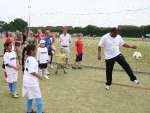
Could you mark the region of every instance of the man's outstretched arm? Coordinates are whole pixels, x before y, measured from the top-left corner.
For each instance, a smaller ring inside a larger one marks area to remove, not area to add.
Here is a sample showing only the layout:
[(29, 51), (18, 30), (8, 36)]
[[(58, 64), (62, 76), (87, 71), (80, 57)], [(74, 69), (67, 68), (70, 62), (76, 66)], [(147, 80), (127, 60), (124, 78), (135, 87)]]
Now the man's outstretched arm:
[(122, 46), (126, 48), (130, 48), (135, 49), (138, 47), (134, 45), (130, 45), (126, 43), (125, 42)]

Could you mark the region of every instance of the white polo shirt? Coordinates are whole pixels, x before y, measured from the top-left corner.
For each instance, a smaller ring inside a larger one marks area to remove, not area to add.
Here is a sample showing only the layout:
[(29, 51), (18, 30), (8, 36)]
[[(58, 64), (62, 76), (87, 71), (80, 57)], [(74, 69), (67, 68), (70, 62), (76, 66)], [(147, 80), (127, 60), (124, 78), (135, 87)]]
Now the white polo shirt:
[(48, 63), (48, 50), (45, 46), (44, 48), (40, 47), (39, 47), (37, 51), (37, 59), (41, 65), (43, 63)]
[(30, 56), (28, 57), (27, 58), (25, 63), (25, 67), (23, 79), (23, 85), (26, 86), (32, 87), (33, 86), (39, 86), (39, 82), (38, 78), (32, 75), (31, 73), (35, 73), (33, 72), (38, 73), (38, 63), (35, 57)]
[(66, 35), (62, 34), (61, 34), (59, 38), (61, 45), (62, 46), (68, 46), (69, 47), (71, 39), (71, 35), (67, 33)]
[[(5, 52), (4, 56), (3, 57), (5, 66), (7, 63), (8, 64), (16, 66), (17, 64), (16, 56), (16, 52), (12, 51), (13, 52)], [(7, 75), (8, 74), (13, 74), (17, 72), (18, 71), (13, 68), (6, 66), (5, 67)]]
[(114, 38), (110, 36), (110, 33), (107, 34), (103, 36), (102, 37), (98, 45), (100, 47), (104, 48), (104, 55), (106, 60), (111, 59), (117, 56), (121, 53), (119, 49), (119, 46), (121, 46), (125, 43), (124, 42), (123, 38), (119, 35), (118, 35)]

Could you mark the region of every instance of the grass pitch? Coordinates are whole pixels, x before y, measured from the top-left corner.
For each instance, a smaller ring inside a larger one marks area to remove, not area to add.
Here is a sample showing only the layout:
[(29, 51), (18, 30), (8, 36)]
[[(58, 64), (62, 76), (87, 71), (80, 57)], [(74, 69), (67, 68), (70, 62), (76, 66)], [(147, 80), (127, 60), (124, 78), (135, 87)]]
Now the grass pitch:
[[(54, 75), (54, 70), (49, 69), (50, 73), (50, 80), (41, 81), (41, 89), (43, 97), (43, 108), (46, 113), (110, 113), (150, 113), (150, 109), (149, 104), (150, 100), (149, 96), (150, 92), (150, 81), (149, 83), (150, 76), (145, 74), (136, 74), (141, 81), (141, 85), (137, 87), (134, 86), (132, 82), (130, 82), (128, 77), (125, 72), (113, 72), (113, 84), (110, 91), (106, 91), (104, 88), (105, 76), (105, 70), (85, 69), (80, 70), (76, 70), (68, 69), (68, 74), (64, 75), (61, 71), (58, 75)], [(18, 92), (20, 95), (20, 99), (14, 99), (10, 97), (7, 83), (5, 83), (1, 75), (0, 78), (0, 113), (25, 113), (26, 103), (25, 104), (26, 99), (21, 97), (22, 85), (22, 77), (23, 75), (21, 71), (19, 74), (19, 78), (17, 86)], [(139, 46), (138, 50), (142, 52), (143, 56), (142, 60), (136, 61), (132, 59), (132, 54), (135, 50), (128, 49), (130, 50), (121, 49), (122, 52), (126, 57), (128, 61), (135, 70), (149, 71), (150, 64), (149, 60), (150, 56), (148, 52), (150, 49), (149, 42), (145, 41), (141, 41), (127, 40), (130, 44), (134, 44)], [(97, 46), (98, 40), (85, 39), (85, 51), (83, 64), (97, 66), (104, 66), (104, 61), (99, 62), (96, 60)], [(74, 47), (72, 43), (71, 63), (73, 62), (75, 54), (73, 54)], [(0, 67), (0, 74), (3, 75), (3, 71)], [(120, 68), (119, 65), (115, 65), (116, 68)], [(0, 49), (1, 53), (2, 55), (2, 49)], [(35, 105), (33, 109), (36, 109)], [(0, 61), (2, 62), (2, 58)], [(2, 48), (2, 43), (1, 46)]]

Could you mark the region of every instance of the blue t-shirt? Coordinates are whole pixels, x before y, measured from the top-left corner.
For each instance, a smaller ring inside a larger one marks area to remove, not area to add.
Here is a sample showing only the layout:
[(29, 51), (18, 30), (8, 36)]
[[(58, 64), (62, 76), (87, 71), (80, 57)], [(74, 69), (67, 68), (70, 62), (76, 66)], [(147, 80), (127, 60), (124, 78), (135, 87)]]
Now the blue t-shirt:
[(51, 45), (52, 45), (52, 41), (51, 41), (50, 37), (46, 37), (44, 38), (45, 42), (45, 45), (48, 49), (48, 54), (50, 55), (52, 50)]

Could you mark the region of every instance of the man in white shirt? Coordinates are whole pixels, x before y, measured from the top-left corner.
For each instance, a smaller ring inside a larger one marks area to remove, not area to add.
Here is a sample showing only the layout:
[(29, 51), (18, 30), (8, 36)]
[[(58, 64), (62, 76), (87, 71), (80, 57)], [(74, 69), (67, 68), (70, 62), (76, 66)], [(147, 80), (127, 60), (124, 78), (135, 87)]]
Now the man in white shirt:
[(107, 90), (111, 88), (110, 87), (112, 83), (112, 73), (115, 62), (118, 62), (126, 72), (130, 78), (130, 80), (137, 84), (139, 84), (139, 82), (136, 77), (133, 73), (133, 72), (130, 66), (127, 62), (124, 57), (121, 53), (119, 49), (119, 46), (122, 46), (126, 48), (131, 48), (136, 49), (136, 46), (132, 46), (127, 44), (127, 43), (124, 42), (123, 38), (119, 35), (118, 34), (118, 30), (117, 28), (113, 28), (110, 33), (107, 34), (102, 37), (98, 45), (98, 58), (100, 61), (101, 57), (101, 48), (105, 49), (104, 50), (104, 52), (106, 67), (106, 78), (107, 82), (106, 83), (106, 87), (105, 87)]
[(65, 49), (64, 50), (65, 55), (66, 53), (66, 64), (68, 64), (68, 60), (70, 55), (70, 46), (71, 40), (71, 36), (68, 32), (68, 30), (69, 29), (65, 28), (64, 27), (63, 32), (60, 36), (59, 38), (60, 40), (60, 44), (61, 48)]

